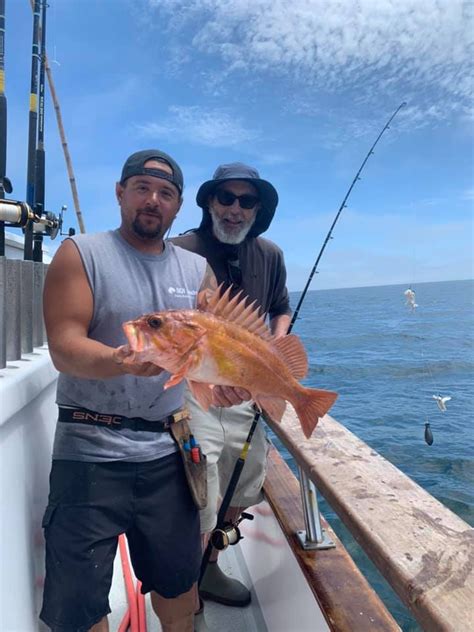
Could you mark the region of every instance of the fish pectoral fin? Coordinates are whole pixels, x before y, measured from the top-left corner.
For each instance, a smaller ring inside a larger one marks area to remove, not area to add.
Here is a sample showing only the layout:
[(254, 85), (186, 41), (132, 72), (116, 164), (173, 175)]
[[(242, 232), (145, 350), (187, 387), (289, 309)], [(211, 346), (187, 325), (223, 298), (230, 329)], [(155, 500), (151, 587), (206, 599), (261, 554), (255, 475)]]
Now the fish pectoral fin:
[(185, 377), (192, 365), (194, 360), (194, 356), (189, 355), (185, 361), (181, 365), (177, 367), (175, 371), (164, 385), (164, 390), (165, 390), (180, 383)]
[(298, 380), (302, 379), (306, 376), (308, 368), (308, 362), (305, 350), (298, 336), (291, 334), (272, 340), (271, 344), (277, 351), (284, 361), (294, 378)]
[(264, 411), (273, 421), (280, 422), (282, 418), (286, 408), (286, 402), (283, 398), (272, 396), (261, 395), (255, 398), (255, 402), (259, 408), (263, 409)]
[(184, 378), (184, 373), (179, 372), (174, 374), (173, 374), (164, 385), (164, 390), (168, 390), (167, 389), (180, 383)]
[(189, 379), (187, 381), (190, 390), (192, 394), (201, 407), (206, 411), (207, 411), (212, 403), (212, 386), (206, 383), (197, 382)]

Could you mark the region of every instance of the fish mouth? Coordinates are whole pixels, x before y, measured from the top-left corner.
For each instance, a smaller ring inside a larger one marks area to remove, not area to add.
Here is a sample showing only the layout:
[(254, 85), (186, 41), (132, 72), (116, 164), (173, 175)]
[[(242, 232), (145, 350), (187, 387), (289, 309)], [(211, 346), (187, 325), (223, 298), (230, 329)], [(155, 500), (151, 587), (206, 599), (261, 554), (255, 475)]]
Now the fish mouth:
[(135, 352), (140, 352), (144, 350), (147, 345), (147, 337), (143, 331), (132, 321), (124, 323), (123, 329), (129, 345), (130, 349)]

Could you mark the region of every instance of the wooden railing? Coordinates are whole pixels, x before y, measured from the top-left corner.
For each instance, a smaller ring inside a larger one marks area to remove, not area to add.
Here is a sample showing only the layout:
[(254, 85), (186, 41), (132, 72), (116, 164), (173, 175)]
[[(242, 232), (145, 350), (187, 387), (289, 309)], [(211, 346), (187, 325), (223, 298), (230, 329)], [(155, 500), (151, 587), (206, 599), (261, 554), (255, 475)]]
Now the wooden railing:
[(268, 423), (303, 470), (313, 482), (424, 629), (431, 631), (467, 632), (474, 629), (474, 530), (467, 524), (384, 458), (331, 417), (325, 416), (319, 423), (311, 439), (306, 441), (294, 411), (288, 407), (281, 424)]

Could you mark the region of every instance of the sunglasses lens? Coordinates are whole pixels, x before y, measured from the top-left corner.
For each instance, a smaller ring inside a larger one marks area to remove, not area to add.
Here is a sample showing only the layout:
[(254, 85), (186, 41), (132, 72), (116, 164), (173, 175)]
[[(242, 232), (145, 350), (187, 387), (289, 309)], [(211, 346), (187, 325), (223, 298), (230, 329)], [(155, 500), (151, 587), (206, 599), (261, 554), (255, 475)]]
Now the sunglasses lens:
[(254, 196), (250, 195), (243, 195), (239, 197), (239, 203), (242, 209), (250, 209), (254, 208), (258, 201), (258, 200), (259, 199)]
[(241, 208), (249, 210), (255, 207), (258, 202), (258, 198), (250, 194), (245, 194), (238, 196), (231, 192), (224, 189), (216, 191), (216, 197), (219, 203), (225, 206), (231, 206), (235, 201), (237, 199)]
[(236, 196), (232, 193), (230, 191), (222, 190), (218, 190), (216, 194), (217, 199), (219, 203), (225, 206), (231, 206), (234, 202), (237, 196)]

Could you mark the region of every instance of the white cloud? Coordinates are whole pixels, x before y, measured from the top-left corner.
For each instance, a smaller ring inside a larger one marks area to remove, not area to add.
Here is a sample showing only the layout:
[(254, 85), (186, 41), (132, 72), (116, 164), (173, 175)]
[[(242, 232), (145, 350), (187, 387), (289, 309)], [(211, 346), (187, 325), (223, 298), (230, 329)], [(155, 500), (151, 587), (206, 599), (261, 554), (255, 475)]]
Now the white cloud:
[(168, 119), (161, 123), (151, 122), (136, 125), (137, 129), (144, 137), (153, 138), (165, 138), (169, 140), (183, 140), (212, 147), (234, 147), (251, 140), (255, 140), (259, 137), (257, 132), (244, 126), (239, 117), (221, 109), (207, 109), (197, 106), (170, 106)]
[(359, 103), (385, 99), (396, 94), (408, 97), (409, 105), (404, 115), (407, 121), (418, 127), (448, 118), (454, 114), (465, 115), (472, 95), (473, 21), (468, 1), (456, 0), (299, 0), (289, 3), (284, 0), (188, 0), (148, 0), (153, 16), (160, 15), (175, 34), (187, 33), (181, 40), (189, 42), (194, 64), (198, 53), (219, 63), (214, 76), (223, 80), (231, 73), (245, 71), (249, 77), (258, 72), (288, 78), (308, 87), (310, 92), (316, 88), (327, 93), (356, 93)]

